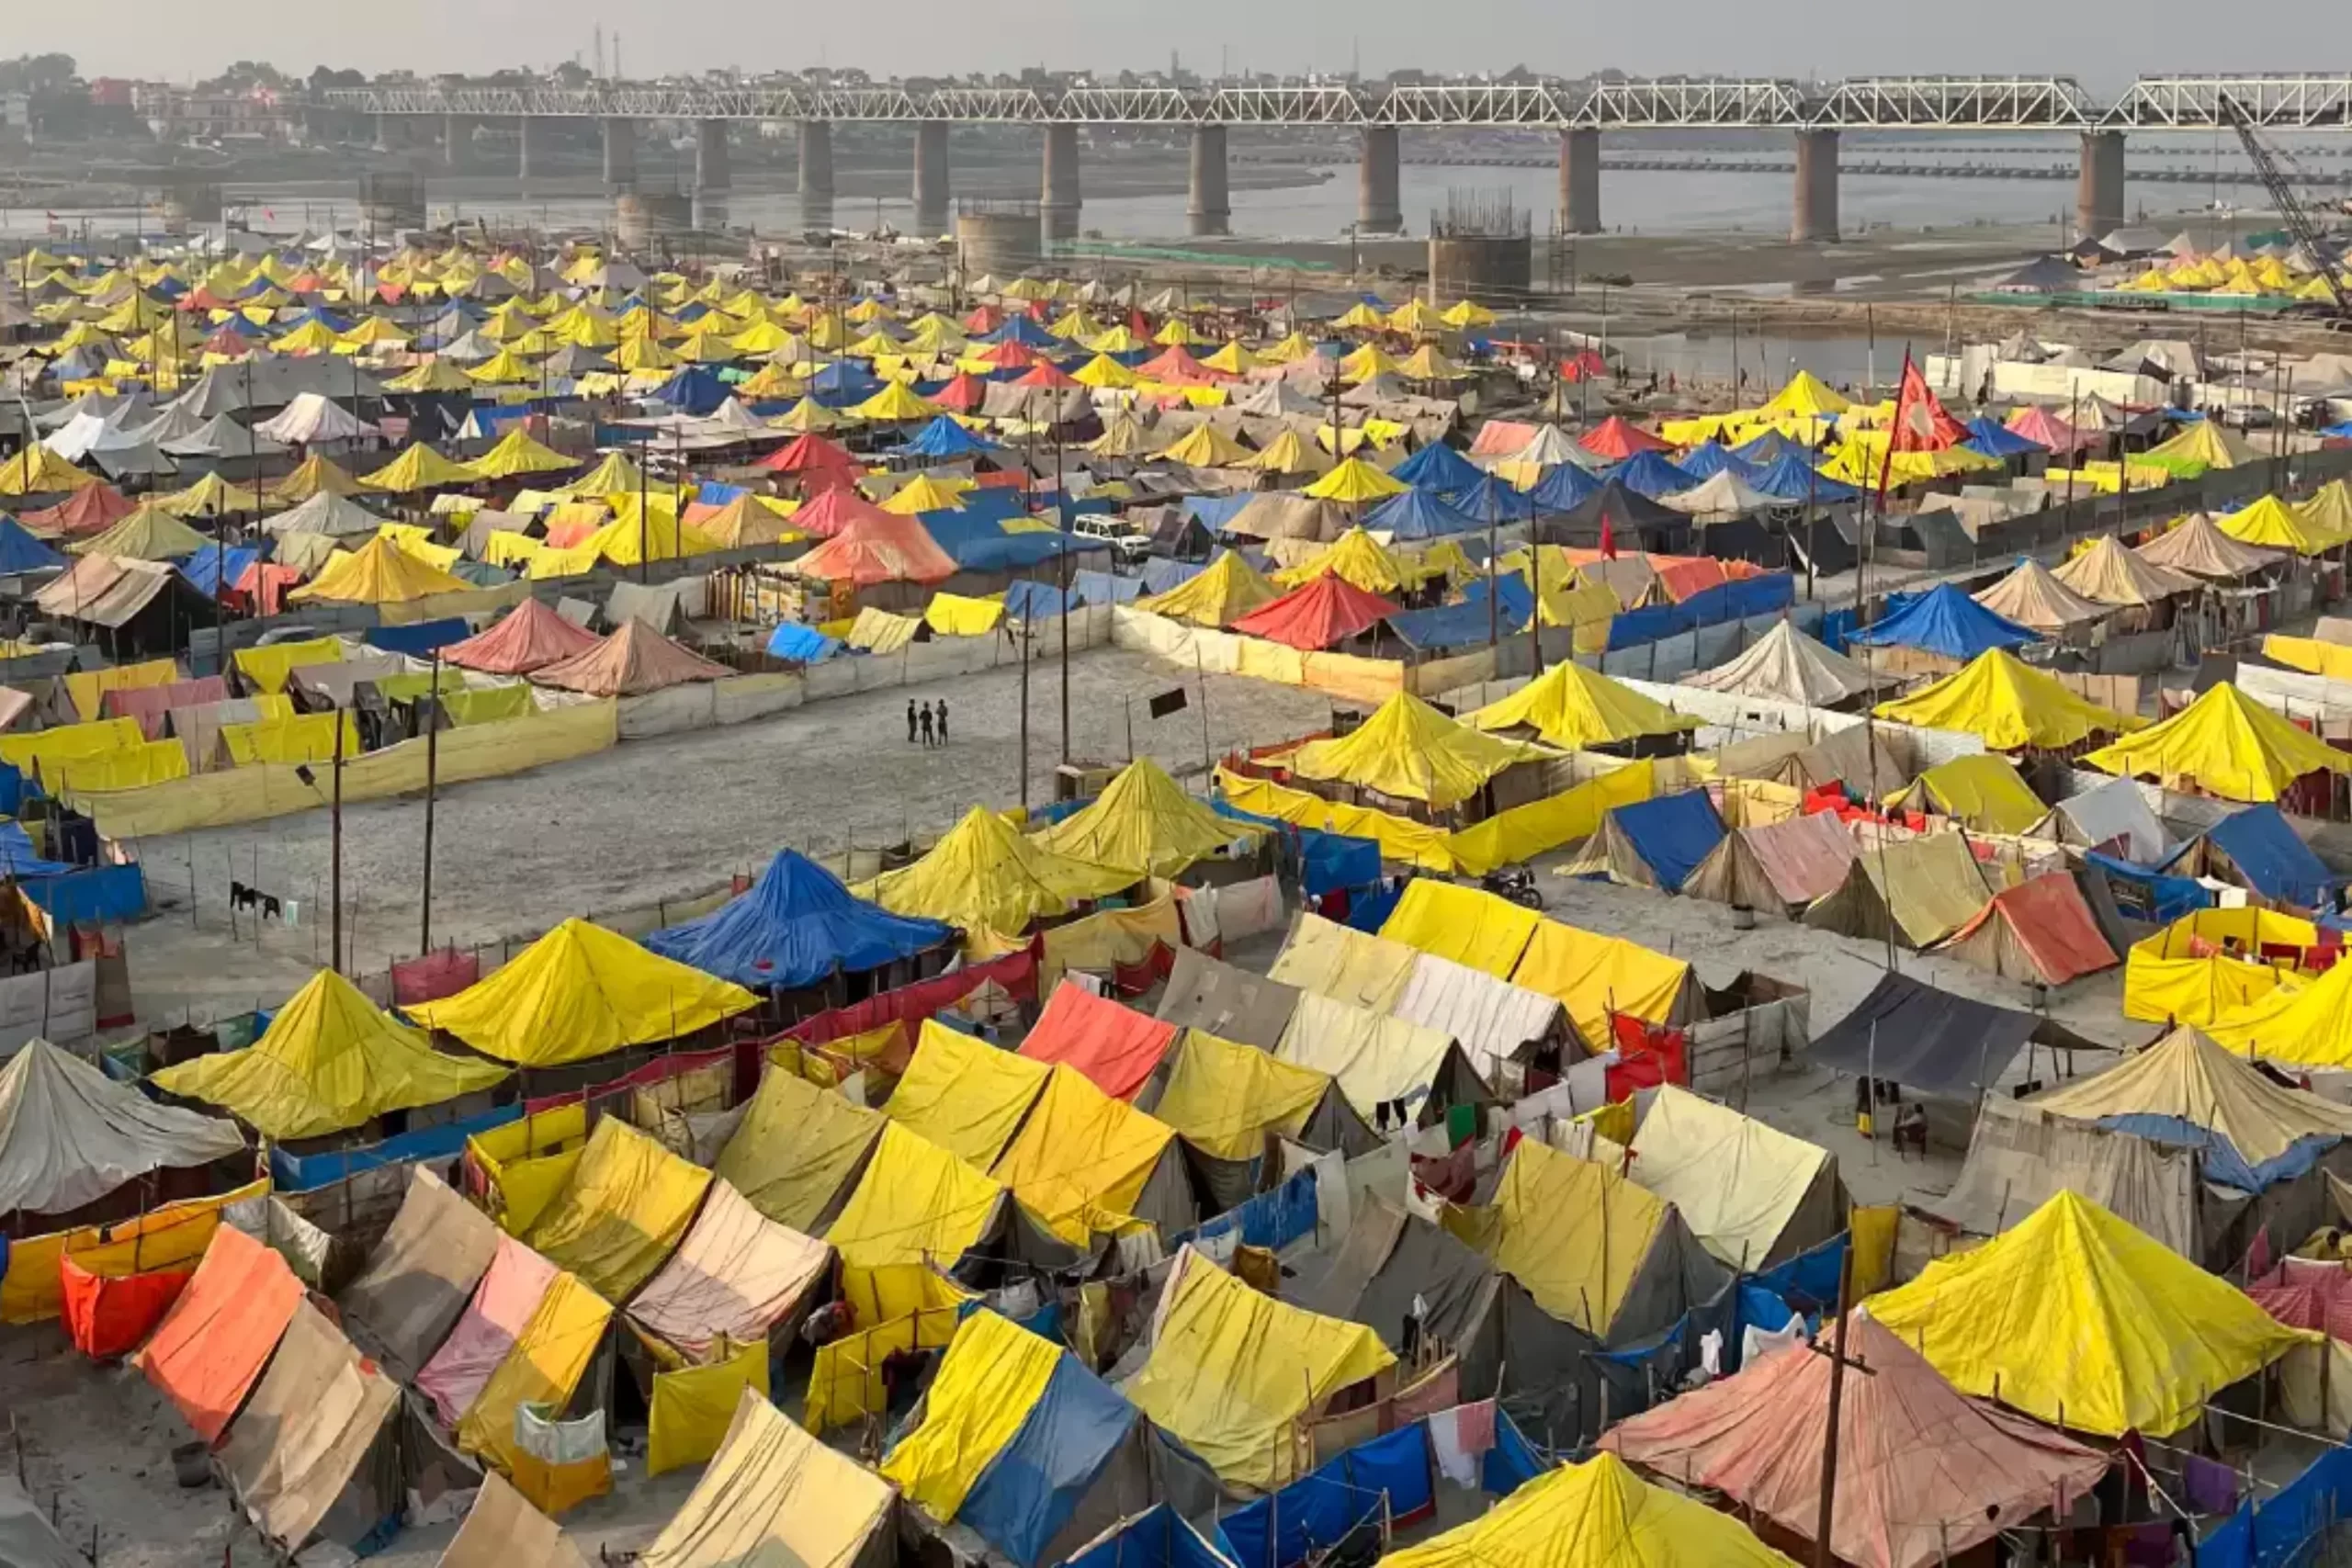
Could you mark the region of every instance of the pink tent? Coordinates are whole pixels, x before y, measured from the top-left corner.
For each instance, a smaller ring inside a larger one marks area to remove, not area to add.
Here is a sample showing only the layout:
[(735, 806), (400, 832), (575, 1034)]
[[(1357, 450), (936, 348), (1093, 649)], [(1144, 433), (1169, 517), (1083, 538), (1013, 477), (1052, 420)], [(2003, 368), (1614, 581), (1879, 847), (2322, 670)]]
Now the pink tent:
[[(889, 581), (938, 582), (955, 574), (957, 565), (915, 517), (890, 513), (859, 501), (857, 513), (820, 545), (790, 565), (798, 575), (865, 587)], [(807, 515), (844, 491), (833, 491), (794, 516), (794, 525), (806, 529)]]
[(535, 599), (526, 599), (497, 623), (478, 634), (445, 649), (442, 655), (448, 663), (487, 673), (523, 674), (582, 655), (600, 646), (597, 636), (573, 625), (547, 604)]
[(723, 679), (734, 671), (704, 659), (633, 616), (612, 635), (577, 655), (537, 670), (530, 677), (533, 682), (602, 697), (636, 696), (685, 682)]

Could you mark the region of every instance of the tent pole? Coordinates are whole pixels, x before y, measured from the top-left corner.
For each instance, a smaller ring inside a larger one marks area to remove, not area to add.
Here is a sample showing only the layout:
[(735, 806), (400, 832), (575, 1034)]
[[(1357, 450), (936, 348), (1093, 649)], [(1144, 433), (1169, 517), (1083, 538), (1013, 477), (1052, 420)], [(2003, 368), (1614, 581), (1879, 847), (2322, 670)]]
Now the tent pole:
[(1822, 1482), (1815, 1528), (1814, 1562), (1816, 1568), (1833, 1568), (1836, 1559), (1832, 1545), (1835, 1496), (1838, 1474), (1838, 1443), (1844, 1378), (1847, 1366), (1846, 1344), (1852, 1280), (1852, 1250), (1850, 1244), (1841, 1254), (1837, 1322), (1834, 1338), (1821, 1472)]
[(430, 953), (432, 946), (432, 901), (437, 773), (437, 738), (443, 711), (439, 696), (442, 657), (440, 647), (434, 649), (427, 697), (431, 705), (426, 753), (426, 786), (423, 838), (422, 905), (420, 933), (420, 956)]

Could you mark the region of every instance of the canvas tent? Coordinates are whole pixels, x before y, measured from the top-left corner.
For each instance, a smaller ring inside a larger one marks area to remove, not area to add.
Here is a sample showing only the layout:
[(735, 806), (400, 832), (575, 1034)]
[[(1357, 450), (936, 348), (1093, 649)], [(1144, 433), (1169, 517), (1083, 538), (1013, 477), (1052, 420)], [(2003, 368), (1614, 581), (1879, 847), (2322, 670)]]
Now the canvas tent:
[(1516, 985), (1559, 999), (1589, 1050), (1611, 1048), (1611, 1014), (1623, 1014), (1655, 1024), (1677, 1024), (1692, 1021), (1701, 1006), (1691, 964), (1623, 939), (1589, 932), (1546, 919), (1537, 924), (1511, 976)]
[(710, 1173), (674, 1155), (655, 1139), (615, 1116), (598, 1119), (568, 1178), (522, 1234), (523, 1240), (550, 1262), (573, 1273), (608, 1302), (625, 1302), (667, 1260), (685, 1234), (712, 1179)]
[(707, 916), (650, 933), (643, 945), (656, 955), (692, 966), (747, 988), (795, 989), (818, 984), (834, 974), (853, 975), (875, 971), (951, 941), (953, 929), (939, 921), (900, 916), (853, 897), (838, 877), (796, 851), (780, 850), (749, 889)]
[(1574, 662), (1555, 665), (1514, 693), (1465, 715), (1463, 722), (1481, 731), (1527, 730), (1547, 744), (1567, 750), (1625, 745), (1649, 738), (1676, 736), (1697, 729), (1700, 721), (1644, 695), (1606, 676)]
[(825, 1445), (753, 1391), (745, 1390), (719, 1449), (686, 1500), (639, 1559), (649, 1568), (735, 1568), (746, 1564), (789, 1563), (803, 1568), (884, 1568), (896, 1548), (888, 1529), (896, 1495), (888, 1482)]
[(1496, 775), (1517, 763), (1535, 760), (1543, 753), (1525, 745), (1498, 740), (1452, 718), (1408, 692), (1390, 697), (1357, 728), (1336, 739), (1308, 741), (1290, 756), (1289, 767), (1299, 778), (1347, 784), (1393, 799), (1422, 803), (1433, 810), (1448, 810), (1476, 796)]
[(1068, 914), (1080, 903), (1123, 890), (1138, 880), (1130, 873), (1056, 852), (1023, 836), (997, 813), (977, 806), (921, 859), (853, 887), (852, 891), (898, 914), (944, 920), (974, 934), (985, 932), (1009, 938), (1023, 933), (1039, 918)]
[(2276, 801), (2298, 778), (2321, 770), (2352, 773), (2352, 758), (2246, 695), (2233, 683), (2224, 682), (2212, 687), (2174, 716), (2083, 757), (2083, 765), (2126, 776), (2150, 778), (2165, 787), (2246, 802)]
[(2058, 986), (2114, 966), (2120, 962), (2100, 931), (2071, 873), (2058, 868), (1996, 893), (1979, 912), (1950, 937), (1940, 948), (1989, 972), (2012, 979)]
[(220, 1438), (254, 1385), (305, 1295), (302, 1285), (279, 1254), (233, 1227), (222, 1224), (213, 1234), (201, 1262), (136, 1359), (150, 1382), (169, 1399), (196, 1435), (209, 1443)]
[(713, 1168), (718, 1179), (741, 1193), (766, 1218), (798, 1233), (818, 1235), (843, 1204), (884, 1131), (884, 1116), (782, 1070), (768, 1070)]
[(1038, 1019), (1020, 1046), (1019, 1054), (1030, 1061), (1070, 1066), (1111, 1097), (1131, 1101), (1153, 1076), (1176, 1037), (1177, 1029), (1066, 979), (1052, 993)]
[(1404, 1104), (1408, 1115), (1448, 1097), (1447, 1066), (1458, 1048), (1445, 1032), (1316, 992), (1304, 992), (1274, 1055), (1284, 1063), (1329, 1075), (1360, 1116), (1378, 1120), (1385, 1105)]
[(1494, 1393), (1502, 1368), (1502, 1280), (1487, 1258), (1439, 1225), (1406, 1212), (1373, 1193), (1363, 1200), (1340, 1247), (1303, 1264), (1295, 1299), (1302, 1308), (1333, 1319), (1367, 1324), (1399, 1355), (1411, 1348), (1406, 1322), (1415, 1319), (1414, 1331), (1456, 1358), (1463, 1396), (1481, 1399)]
[(1724, 829), (1707, 790), (1694, 788), (1611, 809), (1588, 853), (1615, 884), (1676, 893), (1724, 840)]
[(1932, 946), (1967, 924), (1987, 902), (1994, 892), (1962, 833), (1943, 831), (1860, 848), (1842, 886), (1804, 912), (1805, 925), (1867, 940), (1883, 940), (1891, 931), (1904, 945), (1917, 949)]
[(494, 625), (475, 635), (441, 649), (442, 659), (459, 667), (491, 674), (526, 675), (593, 651), (603, 640), (567, 620), (552, 607), (535, 598), (526, 598)]
[(1037, 833), (1036, 842), (1051, 852), (1130, 872), (1138, 880), (1147, 875), (1173, 877), (1239, 840), (1260, 839), (1264, 830), (1217, 813), (1190, 795), (1151, 758), (1136, 759), (1112, 779), (1098, 797), (1080, 810)]
[(1299, 992), (1294, 986), (1234, 966), (1191, 947), (1179, 948), (1155, 1014), (1161, 1021), (1270, 1052), (1278, 1044), (1298, 1001)]
[(345, 1328), (398, 1379), (410, 1382), (447, 1339), (499, 1249), (500, 1234), (494, 1223), (424, 1164), (413, 1166), (402, 1204), (357, 1277), (337, 1295)]
[(679, 1246), (629, 1303), (626, 1313), (631, 1323), (699, 1364), (707, 1364), (723, 1348), (758, 1345), (795, 1315), (830, 1274), (833, 1250), (827, 1245), (767, 1219), (722, 1179), (711, 1181), (702, 1209)]
[(1687, 896), (1772, 912), (1792, 919), (1814, 902), (1838, 890), (1849, 873), (1857, 852), (1850, 834), (1833, 813), (1823, 812), (1792, 817), (1780, 823), (1732, 829), (1685, 879), (1681, 891)]
[(486, 1472), (465, 1520), (438, 1560), (435, 1568), (589, 1568), (588, 1561), (566, 1533), (495, 1471)]
[(1865, 666), (1833, 651), (1783, 620), (1748, 649), (1724, 664), (1681, 677), (1681, 683), (1720, 693), (1764, 698), (1814, 707), (1834, 708), (1872, 690), (1881, 681)]
[(2275, 805), (2267, 803), (2236, 812), (2213, 824), (2201, 837), (2163, 866), (2176, 874), (2200, 874), (2238, 883), (2273, 907), (2297, 913), (2329, 907), (2342, 878), (2335, 875), (2290, 824)]
[(2172, 852), (2169, 839), (2138, 784), (2128, 779), (2115, 779), (2059, 802), (2043, 830), (2065, 845), (2088, 850), (2109, 849), (2121, 861), (2145, 866), (2162, 865)]
[(2063, 750), (2096, 734), (2119, 735), (2142, 727), (2143, 721), (2091, 704), (2050, 674), (2025, 664), (2007, 649), (1996, 648), (1984, 652), (1962, 669), (1902, 697), (1877, 705), (1876, 716), (1897, 723), (1975, 734), (1993, 750), (2011, 751), (2028, 748)]
[(404, 1507), (400, 1462), (390, 1422), (400, 1402), (400, 1388), (364, 1359), (317, 1308), (305, 1300), (297, 1305), (262, 1377), (219, 1449), (218, 1459), (239, 1502), (262, 1532), (291, 1553), (303, 1548), (315, 1534), (348, 1549), (367, 1541)]
[(1550, 1469), (1475, 1519), (1383, 1559), (1386, 1568), (1792, 1568), (1791, 1560), (1767, 1547), (1736, 1520), (1694, 1498), (1647, 1483), (1613, 1453), (1602, 1452), (1585, 1461)]
[(1256, 1175), (1277, 1136), (1317, 1151), (1339, 1150), (1351, 1157), (1374, 1151), (1380, 1143), (1329, 1074), (1282, 1061), (1264, 1048), (1227, 1040), (1194, 1027), (1182, 1032), (1155, 1088), (1147, 1088), (1137, 1103), (1182, 1138), (1192, 1157), (1194, 1178), (1217, 1213), (1235, 1208), (1256, 1190)]
[(998, 1227), (1008, 1194), (1003, 1187), (956, 1156), (894, 1121), (887, 1123), (863, 1176), (824, 1236), (841, 1256), (841, 1290), (863, 1322), (880, 1323), (942, 1303), (936, 1272), (950, 1268)]
[(2070, 1044), (2073, 1038), (2034, 1015), (1946, 991), (1889, 971), (1852, 1011), (1815, 1040), (1808, 1054), (1815, 1064), (1855, 1077), (1868, 1076), (1901, 1083), (1906, 1091), (1972, 1096), (1998, 1083), (2017, 1053), (2037, 1038)]
[(57, 1215), (93, 1204), (129, 1183), (161, 1171), (190, 1169), (243, 1153), (244, 1139), (232, 1123), (153, 1102), (131, 1085), (117, 1083), (84, 1059), (36, 1037), (0, 1067), (0, 1214)]
[(1024, 1122), (994, 1164), (991, 1175), (1012, 1191), (1024, 1209), (1061, 1241), (1084, 1251), (1097, 1235), (1116, 1235), (1139, 1218), (1167, 1236), (1190, 1228), (1198, 1216), (1174, 1133), (1167, 1125), (1097, 1088), (1087, 1077), (1067, 1064), (1054, 1066)]
[(933, 1021), (926, 1020), (909, 1066), (884, 1108), (891, 1121), (984, 1170), (995, 1163), (1036, 1104), (1053, 1070), (1050, 1066), (996, 1047)]
[(1827, 1151), (1670, 1084), (1661, 1087), (1643, 1112), (1632, 1144), (1630, 1169), (1645, 1190), (1678, 1209), (1698, 1242), (1718, 1259), (1747, 1274), (1773, 1267), (1836, 1235), (1845, 1227), (1845, 1203), (1834, 1157)]

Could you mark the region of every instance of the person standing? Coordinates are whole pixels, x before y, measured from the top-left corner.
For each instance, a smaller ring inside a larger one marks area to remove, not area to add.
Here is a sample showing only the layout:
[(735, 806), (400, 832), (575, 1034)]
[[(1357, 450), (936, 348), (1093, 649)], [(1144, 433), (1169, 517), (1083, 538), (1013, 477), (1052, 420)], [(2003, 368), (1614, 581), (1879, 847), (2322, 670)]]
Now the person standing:
[(918, 728), (917, 705), (914, 699), (909, 699), (907, 705), (907, 742), (911, 745), (916, 742)]
[(938, 744), (944, 748), (948, 743), (948, 704), (943, 695), (936, 703), (936, 715)]
[(931, 704), (926, 700), (921, 706), (919, 717), (922, 743), (926, 747), (933, 745), (933, 716)]

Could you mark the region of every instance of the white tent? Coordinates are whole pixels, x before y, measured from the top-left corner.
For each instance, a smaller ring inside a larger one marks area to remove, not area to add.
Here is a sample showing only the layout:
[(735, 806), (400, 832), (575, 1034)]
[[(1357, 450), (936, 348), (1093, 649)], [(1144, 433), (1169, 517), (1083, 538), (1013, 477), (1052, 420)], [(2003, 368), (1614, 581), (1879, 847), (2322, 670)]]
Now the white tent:
[(311, 446), (332, 442), (352, 440), (378, 434), (377, 426), (366, 423), (321, 392), (303, 392), (295, 397), (278, 415), (254, 427), (260, 435), (291, 445)]

